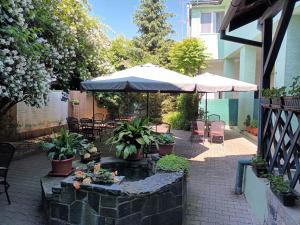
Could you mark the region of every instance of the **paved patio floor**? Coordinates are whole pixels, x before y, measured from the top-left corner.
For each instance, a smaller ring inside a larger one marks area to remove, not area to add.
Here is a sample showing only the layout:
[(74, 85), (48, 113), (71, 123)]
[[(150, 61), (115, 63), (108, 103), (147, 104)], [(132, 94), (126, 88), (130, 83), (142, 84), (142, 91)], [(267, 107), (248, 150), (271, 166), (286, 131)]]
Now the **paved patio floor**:
[[(190, 159), (190, 174), (188, 180), (188, 203), (186, 221), (186, 225), (234, 225), (255, 224), (249, 207), (243, 195), (238, 196), (233, 193), (236, 165), (238, 159), (254, 154), (256, 150), (256, 146), (233, 131), (226, 131), (225, 141), (225, 145), (204, 143), (204, 145), (196, 143), (191, 144), (189, 140), (190, 133), (182, 131), (174, 131), (177, 138), (176, 153), (184, 156)], [(46, 225), (41, 207), (41, 195), (39, 179), (49, 171), (50, 165), (44, 153), (38, 154), (19, 160), (13, 161), (9, 173), (9, 180), (11, 187), (9, 192), (11, 197), (12, 205), (7, 205), (5, 195), (0, 195), (0, 225)]]

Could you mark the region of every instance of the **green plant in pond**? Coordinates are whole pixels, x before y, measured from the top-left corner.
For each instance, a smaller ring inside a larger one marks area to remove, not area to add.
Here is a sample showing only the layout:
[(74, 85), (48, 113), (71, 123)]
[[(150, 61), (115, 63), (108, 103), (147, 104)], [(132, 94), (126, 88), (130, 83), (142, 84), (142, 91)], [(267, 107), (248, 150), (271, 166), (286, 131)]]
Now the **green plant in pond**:
[(159, 144), (170, 144), (174, 143), (175, 139), (174, 135), (170, 133), (165, 133), (167, 134), (162, 134), (158, 135), (157, 140)]
[(271, 187), (275, 192), (280, 193), (287, 193), (291, 192), (291, 188), (288, 181), (284, 180), (283, 176), (277, 176), (270, 174), (266, 176), (269, 179)]
[(260, 167), (265, 167), (267, 164), (265, 160), (259, 155), (257, 155), (253, 157), (251, 161), (251, 165), (253, 166)]
[(262, 96), (266, 98), (272, 98), (281, 97), (286, 95), (286, 88), (284, 85), (283, 87), (277, 88), (273, 87), (270, 89), (263, 89), (262, 92)]
[(244, 125), (247, 127), (249, 127), (251, 123), (251, 117), (252, 116), (248, 115), (247, 114), (246, 119), (244, 122)]
[(289, 85), (290, 89), (288, 92), (290, 95), (295, 96), (300, 96), (300, 76), (296, 76), (298, 77), (293, 77), (293, 81), (291, 85), (290, 86)]
[(122, 122), (118, 123), (118, 127), (114, 131), (112, 137), (107, 140), (107, 144), (111, 144), (116, 146), (116, 156), (120, 157), (122, 156), (125, 160), (129, 156), (138, 153), (138, 151), (142, 151), (153, 143), (157, 145), (157, 141), (154, 133), (151, 129), (149, 125), (149, 119), (143, 119), (137, 118), (130, 122)]
[(158, 160), (157, 164), (156, 166), (157, 170), (161, 170), (169, 172), (176, 172), (183, 171), (184, 173), (188, 173), (189, 169), (188, 159), (172, 154), (171, 155), (167, 155)]
[(250, 127), (253, 128), (257, 128), (258, 127), (257, 122), (256, 120), (252, 120), (250, 124)]
[(71, 158), (76, 154), (76, 152), (84, 148), (88, 145), (88, 141), (85, 139), (83, 139), (83, 136), (78, 134), (69, 132), (62, 128), (58, 134), (53, 134), (50, 141), (48, 142), (43, 142), (41, 147), (49, 152), (47, 154), (49, 159), (54, 160), (63, 160)]

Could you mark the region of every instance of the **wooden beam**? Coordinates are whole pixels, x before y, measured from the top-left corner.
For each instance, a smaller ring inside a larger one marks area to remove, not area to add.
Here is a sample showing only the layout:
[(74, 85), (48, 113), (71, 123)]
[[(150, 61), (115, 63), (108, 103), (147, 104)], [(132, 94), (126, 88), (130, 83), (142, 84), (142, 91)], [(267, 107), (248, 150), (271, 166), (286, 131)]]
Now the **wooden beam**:
[(262, 25), (265, 20), (269, 18), (273, 18), (275, 16), (282, 10), (284, 3), (285, 2), (281, 0), (277, 0), (274, 4), (275, 5), (273, 5), (266, 10), (260, 18), (258, 22), (259, 25)]
[[(264, 67), (267, 60), (268, 54), (269, 54), (272, 43), (272, 39), (273, 23), (273, 18), (268, 18), (263, 22), (262, 39), (263, 46), (262, 47), (262, 66), (260, 84), (261, 89), (259, 90), (265, 89), (270, 87), (270, 76), (264, 76)], [(260, 98), (261, 96), (261, 91), (260, 93)]]
[(234, 42), (257, 47), (262, 47), (262, 42), (255, 41), (243, 38), (233, 36), (229, 35), (226, 35), (226, 31), (224, 30), (222, 30), (220, 34), (220, 39)]
[(277, 27), (276, 32), (274, 36), (274, 40), (273, 41), (264, 66), (264, 70), (263, 77), (270, 77), (272, 71), (277, 57), (283, 40), (294, 9), (296, 1), (294, 0), (286, 0), (288, 1), (284, 1), (284, 3), (281, 17)]

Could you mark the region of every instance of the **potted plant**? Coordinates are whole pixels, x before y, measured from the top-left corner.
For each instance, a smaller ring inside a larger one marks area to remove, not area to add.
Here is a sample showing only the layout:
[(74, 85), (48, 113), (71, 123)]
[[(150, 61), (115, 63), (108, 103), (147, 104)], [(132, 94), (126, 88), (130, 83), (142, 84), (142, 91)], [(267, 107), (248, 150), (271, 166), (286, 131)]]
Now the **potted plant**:
[(251, 123), (251, 116), (249, 115), (247, 115), (245, 120), (244, 123), (245, 129), (248, 133), (249, 132), (249, 128)]
[(117, 171), (113, 172), (111, 172), (105, 169), (101, 168), (101, 164), (100, 163), (90, 162), (89, 164), (88, 162), (86, 169), (80, 169), (75, 172), (75, 175), (73, 185), (76, 190), (79, 190), (81, 185), (89, 185), (93, 183), (94, 184), (108, 185), (119, 182), (119, 180), (117, 176)]
[(170, 172), (177, 172), (181, 171), (185, 173), (186, 174), (188, 174), (189, 168), (189, 164), (187, 159), (183, 157), (177, 156), (175, 154), (171, 154), (169, 155), (163, 156), (163, 157), (159, 159), (156, 165), (156, 169), (159, 171)]
[(97, 147), (95, 147), (95, 145), (91, 143), (89, 143), (85, 145), (79, 152), (81, 158), (81, 162), (83, 163), (87, 163), (93, 161), (99, 161), (101, 158), (101, 153), (102, 152), (98, 151)]
[(70, 100), (70, 102), (73, 106), (81, 104), (79, 103), (81, 102), (77, 99), (74, 99)]
[(258, 134), (257, 120), (256, 122), (256, 120), (252, 120), (250, 124), (250, 126), (248, 130), (248, 132), (249, 132), (255, 136), (259, 135)]
[(262, 95), (264, 98), (263, 102), (266, 104), (270, 104), (274, 105), (279, 106), (283, 105), (283, 98), (286, 94), (286, 88), (284, 85), (283, 87), (277, 88), (273, 87), (270, 89), (265, 89), (262, 91)]
[(116, 152), (116, 156), (129, 160), (140, 160), (142, 157), (143, 150), (149, 147), (153, 142), (157, 147), (157, 143), (154, 132), (150, 128), (148, 119), (143, 120), (139, 118), (136, 118), (132, 121), (127, 121), (119, 122), (117, 127), (114, 131), (112, 137), (107, 140), (107, 143), (112, 144), (115, 148)]
[(53, 134), (50, 141), (42, 144), (43, 149), (46, 149), (48, 157), (51, 161), (52, 165), (52, 171), (48, 175), (59, 176), (68, 176), (72, 171), (72, 162), (75, 158), (75, 155), (77, 151), (82, 149), (87, 144), (87, 140), (83, 139), (82, 135), (76, 133), (72, 133), (62, 128), (58, 134)]
[(299, 108), (300, 108), (300, 76), (296, 76), (298, 77), (294, 77), (293, 80), (292, 84), (289, 86), (290, 88), (291, 89), (287, 92), (292, 96), (286, 96), (282, 99), (284, 99), (284, 104), (286, 107)]
[(158, 135), (157, 140), (158, 141), (159, 153), (160, 156), (168, 155), (172, 153), (174, 148), (175, 142), (175, 138), (173, 134), (169, 133), (164, 133), (166, 134), (162, 134)]
[(257, 177), (262, 177), (268, 173), (267, 168), (266, 169), (267, 164), (265, 160), (259, 155), (255, 156), (254, 156), (251, 161), (251, 165), (253, 170)]
[(293, 193), (288, 181), (284, 180), (283, 176), (268, 175), (270, 176), (266, 177), (269, 179), (270, 183), (270, 187), (272, 191), (276, 196), (283, 204), (285, 206), (294, 206), (296, 197)]

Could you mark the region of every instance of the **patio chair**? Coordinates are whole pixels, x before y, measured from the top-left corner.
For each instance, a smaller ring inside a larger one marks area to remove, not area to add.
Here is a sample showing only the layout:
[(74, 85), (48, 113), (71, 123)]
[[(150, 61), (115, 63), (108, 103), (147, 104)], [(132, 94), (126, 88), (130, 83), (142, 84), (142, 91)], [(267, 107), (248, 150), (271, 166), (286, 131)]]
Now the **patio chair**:
[(0, 192), (0, 194), (5, 193), (8, 203), (11, 204), (11, 202), (8, 194), (8, 190), (10, 186), (8, 182), (7, 181), (7, 175), (9, 166), (14, 154), (15, 150), (15, 149), (11, 144), (7, 143), (0, 143), (0, 185), (3, 185), (4, 187), (4, 191), (2, 192)]
[(224, 146), (224, 136), (225, 122), (223, 121), (214, 121), (211, 123), (210, 132), (210, 142), (212, 143), (214, 137), (221, 137), (222, 139), (222, 143)]
[(68, 117), (66, 118), (67, 122), (69, 131), (75, 133), (79, 133), (80, 131), (80, 127), (78, 119), (73, 117)]
[(84, 138), (89, 139), (94, 139), (94, 133), (93, 120), (89, 118), (81, 118), (80, 121), (81, 128), (81, 132), (84, 137)]
[(101, 113), (98, 113), (94, 114), (94, 119), (95, 123), (99, 122), (97, 123), (103, 123), (105, 120), (105, 114)]
[(211, 122), (216, 121), (220, 121), (220, 115), (215, 114), (212, 114), (208, 115), (208, 121)]
[(205, 135), (205, 123), (204, 121), (196, 120), (198, 121), (193, 121), (192, 124), (191, 131), (192, 129), (191, 139), (192, 141), (194, 136), (197, 136), (201, 138), (202, 136), (202, 143), (204, 143)]

